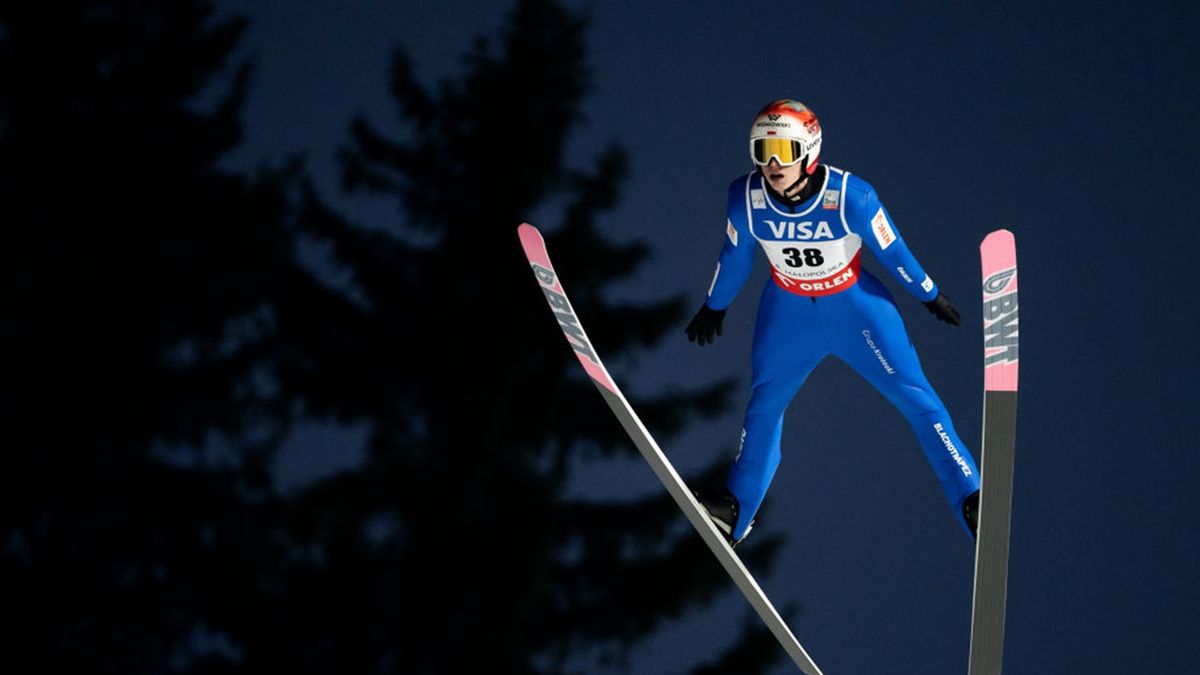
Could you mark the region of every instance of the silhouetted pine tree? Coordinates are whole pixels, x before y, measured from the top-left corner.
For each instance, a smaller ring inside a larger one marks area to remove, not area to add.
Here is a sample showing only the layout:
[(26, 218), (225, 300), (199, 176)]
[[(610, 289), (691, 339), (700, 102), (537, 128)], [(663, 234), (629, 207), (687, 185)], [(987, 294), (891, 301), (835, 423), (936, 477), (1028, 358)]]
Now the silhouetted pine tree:
[[(584, 20), (549, 0), (521, 0), (510, 17), (497, 50), (480, 37), (465, 58), (465, 77), (427, 88), (418, 81), (409, 55), (397, 50), (390, 83), (403, 127), (387, 133), (359, 117), (342, 157), (348, 189), (396, 200), (400, 217), (396, 227), (356, 228), (313, 199), (307, 230), (330, 245), (332, 263), (348, 274), (347, 306), (325, 310), (325, 331), (293, 330), (314, 342), (296, 348), (319, 359), (297, 359), (283, 378), (288, 390), (308, 392), (308, 412), (373, 423), (369, 459), (362, 468), (316, 484), (292, 506), (292, 534), (296, 548), (318, 552), (318, 559), (297, 567), (283, 623), (269, 628), (296, 639), (295, 657), (280, 665), (280, 653), (247, 651), (248, 662), (312, 671), (356, 669), (411, 673), (562, 672), (594, 657), (609, 658), (732, 585), (665, 495), (634, 502), (584, 502), (564, 492), (568, 477), (587, 470), (587, 452), (636, 453), (563, 342), (519, 248), (515, 226), (535, 212), (558, 209), (560, 221), (550, 228), (549, 245), (597, 348), (611, 360), (680, 332), (684, 310), (681, 298), (634, 304), (609, 302), (602, 291), (649, 260), (645, 246), (610, 242), (597, 225), (597, 216), (614, 205), (628, 165), (624, 150), (610, 146), (586, 169), (567, 159), (567, 139), (582, 117), (587, 83)], [(728, 382), (702, 392), (644, 398), (634, 402), (654, 432), (667, 437), (695, 415), (712, 415), (725, 407)], [(746, 673), (761, 672), (780, 654), (741, 646), (721, 661)], [(750, 550), (761, 564), (773, 554), (776, 543), (765, 539)], [(764, 645), (761, 631), (750, 631), (751, 645)]]
[(281, 555), (268, 471), (270, 454), (284, 427), (286, 412), (267, 368), (277, 348), (274, 316), (277, 296), (305, 292), (305, 276), (293, 263), (287, 185), (295, 183), (287, 172), (248, 177), (218, 169), (218, 160), (240, 141), (238, 112), (249, 77), (245, 65), (229, 72), (225, 64), (246, 23), (214, 19), (210, 3), (197, 0), (96, 1), (3, 3), (0, 13), (0, 352), (0, 595), (8, 619), (0, 639), (7, 672), (167, 672), (229, 661), (240, 648), (224, 625), (253, 604)]
[[(655, 342), (682, 318), (679, 300), (630, 307), (605, 301), (600, 290), (646, 261), (644, 246), (611, 244), (596, 229), (595, 217), (615, 202), (626, 158), (613, 147), (585, 171), (562, 159), (586, 89), (582, 21), (549, 2), (519, 3), (497, 57), (482, 42), (469, 54), (467, 79), (431, 93), (416, 83), (406, 57), (398, 55), (393, 83), (406, 126), (395, 141), (359, 120), (346, 158), (349, 183), (398, 198), (404, 223), (386, 232), (350, 227), (306, 191), (301, 223), (308, 234), (332, 242), (335, 260), (354, 275), (350, 289), (318, 283), (294, 260), (297, 168), (241, 177), (217, 164), (239, 142), (239, 111), (250, 71), (234, 70), (223, 96), (209, 96), (246, 24), (213, 19), (210, 3), (198, 0), (8, 3), (0, 9), (0, 272), (3, 276), (0, 503), (0, 587), (11, 624), (0, 636), (7, 662), (49, 670), (108, 672), (564, 672), (575, 654), (615, 653), (724, 587), (725, 578), (664, 497), (633, 503), (579, 503), (563, 490), (589, 448), (608, 454), (633, 451), (558, 336), (517, 246), (514, 226), (536, 208), (559, 204), (563, 218), (550, 242), (599, 349), (612, 357)], [(319, 483), (289, 502), (274, 494), (268, 467), (300, 395), (308, 413), (372, 422), (371, 456), (366, 466)], [(695, 395), (658, 397), (636, 402), (655, 431), (663, 435), (724, 405), (723, 386)], [(761, 628), (710, 667), (760, 673), (769, 659)], [(773, 542), (759, 540), (758, 556), (768, 559)]]

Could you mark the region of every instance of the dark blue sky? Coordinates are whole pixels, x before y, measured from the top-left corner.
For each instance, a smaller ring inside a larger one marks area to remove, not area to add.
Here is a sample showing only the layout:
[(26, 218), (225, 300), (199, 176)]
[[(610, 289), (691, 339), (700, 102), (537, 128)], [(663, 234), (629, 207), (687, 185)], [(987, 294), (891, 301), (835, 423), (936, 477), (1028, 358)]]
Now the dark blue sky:
[[(1120, 4), (1101, 9), (1098, 3), (903, 3), (903, 8), (853, 2), (590, 3), (594, 87), (572, 149), (581, 165), (613, 139), (631, 151), (634, 167), (620, 206), (601, 222), (612, 237), (645, 239), (656, 255), (636, 278), (609, 291), (616, 297), (641, 300), (682, 293), (699, 305), (722, 241), (725, 185), (748, 167), (745, 135), (754, 112), (773, 97), (797, 97), (818, 113), (825, 131), (822, 160), (872, 181), (912, 249), (965, 316), (958, 330), (937, 322), (913, 299), (896, 294), (927, 372), (977, 456), (982, 388), (978, 243), (988, 231), (1002, 226), (1016, 233), (1022, 290), (1022, 365), (1006, 662), (1011, 673), (1192, 673), (1200, 659), (1195, 433), (1192, 428), (1200, 333), (1191, 257), (1198, 251), (1200, 155), (1200, 5), (1194, 2)], [(961, 673), (967, 664), (972, 548), (949, 516), (936, 483), (902, 417), (847, 367), (831, 359), (818, 368), (794, 402), (785, 423), (784, 460), (771, 491), (767, 530), (788, 534), (775, 570), (759, 579), (778, 606), (800, 606), (791, 627), (828, 675), (851, 673)], [(248, 14), (254, 23), (243, 47), (259, 64), (246, 114), (247, 141), (233, 161), (247, 164), (303, 149), (326, 194), (356, 219), (385, 226), (394, 211), (338, 198), (333, 154), (357, 110), (384, 129), (395, 129), (384, 83), (390, 46), (406, 44), (426, 82), (461, 73), (459, 57), (475, 33), (494, 35), (508, 7), (499, 2), (256, 2), (237, 0), (220, 6)], [(629, 390), (690, 389), (730, 374), (742, 378), (737, 407), (743, 404), (757, 289), (765, 277), (761, 265), (727, 317), (725, 337), (702, 351), (680, 336), (637, 360), (608, 363)], [(728, 643), (749, 612), (732, 590), (712, 609), (669, 627), (632, 654), (630, 672), (676, 672)], [(292, 483), (359, 456), (362, 433), (306, 427), (285, 457), (284, 479)], [(732, 451), (741, 419), (739, 411), (662, 445), (685, 472)], [(650, 472), (631, 462), (591, 467), (579, 493), (604, 497), (658, 489)]]

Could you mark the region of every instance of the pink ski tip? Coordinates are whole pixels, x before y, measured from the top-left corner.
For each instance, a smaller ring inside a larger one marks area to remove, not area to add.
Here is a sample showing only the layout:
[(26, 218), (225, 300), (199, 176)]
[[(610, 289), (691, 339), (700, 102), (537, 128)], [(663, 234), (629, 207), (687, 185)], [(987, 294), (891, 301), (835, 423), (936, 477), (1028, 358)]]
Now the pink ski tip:
[(518, 233), (522, 247), (529, 261), (548, 269), (553, 270), (546, 247), (544, 238), (537, 228), (527, 223), (522, 223), (518, 228)]
[(544, 245), (544, 240), (537, 228), (527, 223), (522, 223), (517, 229), (522, 245), (527, 247), (531, 244), (540, 245)]
[(980, 248), (985, 267), (985, 271), (1012, 267), (1016, 266), (1015, 245), (1015, 238), (1012, 232), (1005, 229), (998, 229), (988, 234), (981, 243)]
[(980, 246), (982, 269), (985, 372), (985, 389), (989, 391), (1016, 391), (1018, 386), (1018, 342), (1019, 338), (1018, 307), (1018, 277), (1014, 234), (1007, 230), (1000, 229), (987, 234)]

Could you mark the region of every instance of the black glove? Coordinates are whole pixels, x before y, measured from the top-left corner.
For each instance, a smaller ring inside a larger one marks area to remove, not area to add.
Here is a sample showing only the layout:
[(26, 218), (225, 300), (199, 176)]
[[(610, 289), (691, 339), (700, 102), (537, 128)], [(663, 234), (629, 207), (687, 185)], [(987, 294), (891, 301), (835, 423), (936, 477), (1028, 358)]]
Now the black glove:
[(727, 310), (711, 310), (705, 303), (699, 310), (685, 329), (690, 342), (697, 342), (701, 346), (715, 341), (715, 336), (722, 334), (722, 322)]
[(923, 303), (929, 310), (933, 314), (941, 321), (957, 326), (960, 324), (960, 314), (951, 303), (947, 297), (939, 291), (937, 296), (933, 300)]

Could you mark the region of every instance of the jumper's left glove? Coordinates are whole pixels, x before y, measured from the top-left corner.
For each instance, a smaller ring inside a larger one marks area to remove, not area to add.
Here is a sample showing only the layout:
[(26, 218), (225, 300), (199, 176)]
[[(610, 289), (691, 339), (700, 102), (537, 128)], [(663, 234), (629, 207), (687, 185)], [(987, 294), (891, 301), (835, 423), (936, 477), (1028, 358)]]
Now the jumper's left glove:
[(957, 326), (960, 324), (960, 314), (951, 303), (947, 297), (939, 291), (937, 296), (933, 300), (923, 303), (929, 310), (933, 314), (941, 321)]
[(715, 341), (715, 337), (722, 334), (722, 325), (726, 310), (713, 310), (704, 303), (685, 329), (690, 342), (696, 342), (701, 346)]

